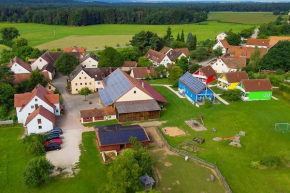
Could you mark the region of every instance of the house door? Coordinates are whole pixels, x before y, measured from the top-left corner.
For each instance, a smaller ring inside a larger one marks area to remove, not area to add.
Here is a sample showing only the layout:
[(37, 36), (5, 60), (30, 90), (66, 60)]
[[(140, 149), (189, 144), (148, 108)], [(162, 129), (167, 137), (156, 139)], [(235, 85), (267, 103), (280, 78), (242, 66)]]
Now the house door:
[(140, 112), (140, 120), (143, 121), (144, 119), (144, 112)]
[(35, 104), (35, 109), (39, 108), (38, 107), (38, 104)]

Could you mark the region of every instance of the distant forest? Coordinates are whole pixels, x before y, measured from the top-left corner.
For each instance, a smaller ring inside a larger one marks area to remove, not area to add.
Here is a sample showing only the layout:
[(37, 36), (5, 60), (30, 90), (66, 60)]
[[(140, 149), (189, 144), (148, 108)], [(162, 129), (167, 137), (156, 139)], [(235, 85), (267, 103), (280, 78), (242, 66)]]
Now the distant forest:
[(76, 2), (69, 0), (0, 0), (0, 22), (13, 22), (32, 23), (80, 26), (98, 24), (151, 24), (155, 25), (160, 24), (179, 24), (196, 23), (207, 20), (209, 10), (210, 11), (273, 11), (275, 10), (286, 11), (290, 10), (290, 3), (219, 3), (197, 4), (192, 3), (152, 4), (123, 3), (117, 4), (112, 4), (96, 2), (92, 3)]

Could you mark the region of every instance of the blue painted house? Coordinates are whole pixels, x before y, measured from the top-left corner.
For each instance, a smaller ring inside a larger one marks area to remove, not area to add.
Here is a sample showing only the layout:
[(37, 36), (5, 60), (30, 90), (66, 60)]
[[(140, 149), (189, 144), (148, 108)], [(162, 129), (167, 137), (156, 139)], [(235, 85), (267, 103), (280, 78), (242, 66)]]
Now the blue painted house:
[(201, 102), (205, 99), (213, 100), (214, 98), (214, 94), (212, 90), (205, 84), (198, 80), (198, 79), (194, 77), (189, 73), (187, 71), (184, 75), (179, 78), (178, 88), (179, 92), (185, 95), (190, 102)]

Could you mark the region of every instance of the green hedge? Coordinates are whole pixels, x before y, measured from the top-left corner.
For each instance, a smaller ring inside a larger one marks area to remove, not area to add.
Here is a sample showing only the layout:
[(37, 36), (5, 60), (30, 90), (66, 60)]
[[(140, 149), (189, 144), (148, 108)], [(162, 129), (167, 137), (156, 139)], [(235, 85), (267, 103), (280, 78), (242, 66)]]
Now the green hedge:
[(284, 98), (284, 100), (288, 101), (289, 103), (290, 101), (290, 94), (287, 93), (277, 89), (274, 89), (274, 94), (280, 95), (280, 96)]
[(290, 94), (290, 85), (284, 83), (280, 84), (280, 87), (279, 87), (281, 91), (285, 92), (289, 94)]

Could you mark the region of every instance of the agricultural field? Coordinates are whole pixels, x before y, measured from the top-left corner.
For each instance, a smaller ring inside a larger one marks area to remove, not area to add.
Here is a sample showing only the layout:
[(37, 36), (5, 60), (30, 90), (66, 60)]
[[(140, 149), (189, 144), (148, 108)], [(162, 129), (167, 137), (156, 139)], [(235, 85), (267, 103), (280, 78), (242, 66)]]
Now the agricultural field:
[[(12, 49), (11, 48), (4, 45), (0, 44), (0, 54), (4, 49), (8, 50)], [(1, 58), (1, 54), (0, 56)]]
[[(115, 46), (119, 43), (121, 45), (129, 42), (132, 36), (142, 30), (149, 30), (155, 32), (161, 36), (165, 35), (168, 25), (127, 25), (113, 24), (85, 26), (81, 27), (45, 25), (43, 24), (6, 23), (0, 23), (0, 28), (7, 27), (15, 27), (19, 30), (21, 37), (26, 38), (31, 46), (50, 49), (59, 47), (61, 48), (73, 45), (81, 46), (90, 49), (101, 48), (101, 45), (111, 45)], [(208, 21), (198, 24), (176, 25), (170, 25), (174, 37), (183, 30), (185, 34), (191, 32), (197, 35), (198, 41), (209, 39), (214, 39), (218, 33), (231, 29), (235, 32), (238, 32), (246, 28), (252, 27), (254, 25), (249, 25), (230, 23), (221, 23), (217, 21)], [(109, 42), (102, 39), (104, 36)], [(86, 38), (82, 41), (82, 37)], [(75, 41), (74, 37), (77, 37)]]
[(230, 22), (228, 23), (235, 23), (251, 25), (261, 25), (261, 24), (270, 22), (274, 21), (279, 17), (270, 12), (210, 12), (208, 16), (208, 21), (216, 21), (224, 23)]
[[(187, 139), (192, 140), (193, 137), (199, 137), (205, 139), (205, 143), (199, 146), (201, 150), (195, 153), (191, 152), (192, 154), (217, 165), (225, 177), (233, 192), (241, 193), (248, 192), (264, 193), (287, 192), (290, 190), (289, 177), (290, 168), (279, 166), (275, 168), (257, 169), (250, 167), (251, 162), (260, 160), (265, 156), (280, 156), (281, 162), (285, 161), (285, 157), (289, 158), (290, 154), (289, 143), (290, 137), (290, 133), (276, 133), (274, 129), (275, 123), (290, 122), (290, 104), (281, 99), (277, 101), (273, 100), (267, 101), (253, 101), (249, 102), (237, 101), (232, 103), (228, 106), (222, 104), (214, 105), (209, 108), (202, 107), (198, 108), (189, 103), (188, 99), (181, 99), (165, 87), (155, 86), (154, 88), (166, 98), (169, 102), (166, 107), (167, 111), (161, 111), (161, 116), (160, 120), (169, 120), (161, 127), (178, 127), (186, 132), (186, 136), (171, 137), (164, 135), (172, 146), (176, 147)], [(215, 137), (231, 137), (241, 131), (246, 132), (246, 136), (240, 138), (241, 142), (242, 148), (229, 146), (227, 141), (222, 141), (218, 142), (211, 140)], [(186, 120), (197, 119), (198, 115), (203, 115), (205, 126), (209, 130), (201, 132), (197, 132), (189, 128), (184, 122)], [(216, 129), (216, 133), (212, 131), (212, 127)]]

